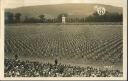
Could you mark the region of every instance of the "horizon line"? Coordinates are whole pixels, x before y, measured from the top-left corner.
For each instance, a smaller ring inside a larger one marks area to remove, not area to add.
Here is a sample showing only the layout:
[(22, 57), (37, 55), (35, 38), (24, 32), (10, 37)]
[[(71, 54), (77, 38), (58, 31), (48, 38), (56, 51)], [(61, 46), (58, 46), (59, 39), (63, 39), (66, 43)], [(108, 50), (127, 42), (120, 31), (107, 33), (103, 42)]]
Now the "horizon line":
[(47, 4), (41, 5), (43, 4), (35, 5), (25, 5), (17, 7), (14, 7), (10, 8), (12, 7), (8, 8), (10, 7), (5, 7), (5, 9), (13, 9), (26, 7), (39, 6), (47, 6), (54, 5), (58, 5), (71, 4), (89, 4), (102, 5), (111, 6), (123, 8), (122, 6), (119, 6), (108, 4), (95, 3), (57, 3), (55, 4)]

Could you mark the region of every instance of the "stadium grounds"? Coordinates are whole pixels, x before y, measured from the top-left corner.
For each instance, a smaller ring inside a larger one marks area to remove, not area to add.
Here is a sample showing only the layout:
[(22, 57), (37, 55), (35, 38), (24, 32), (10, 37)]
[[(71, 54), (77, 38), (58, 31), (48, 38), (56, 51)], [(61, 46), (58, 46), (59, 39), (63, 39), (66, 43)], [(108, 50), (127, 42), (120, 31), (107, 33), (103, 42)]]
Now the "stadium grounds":
[(118, 70), (122, 71), (123, 61), (123, 26), (121, 25), (112, 25), (114, 24), (109, 25), (99, 24), (95, 25), (83, 24), (13, 24), (11, 25), (6, 25), (5, 28), (5, 59), (14, 59), (14, 55), (18, 55), (18, 59), (22, 61), (26, 61), (26, 60), (39, 62), (45, 64), (45, 63), (49, 63), (54, 64), (54, 60), (57, 59), (59, 64), (67, 65), (83, 67), (87, 67), (90, 66), (96, 68), (105, 68), (113, 70)]

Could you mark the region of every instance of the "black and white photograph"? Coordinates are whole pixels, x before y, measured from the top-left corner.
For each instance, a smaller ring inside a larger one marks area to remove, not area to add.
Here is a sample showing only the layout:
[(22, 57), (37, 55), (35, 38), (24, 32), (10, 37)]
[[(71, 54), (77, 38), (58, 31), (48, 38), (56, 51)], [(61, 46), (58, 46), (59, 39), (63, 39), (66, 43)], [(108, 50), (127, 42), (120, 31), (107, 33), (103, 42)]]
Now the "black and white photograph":
[(126, 5), (125, 4), (126, 0), (6, 0), (2, 2), (6, 5), (4, 5), (3, 14), (4, 15), (3, 20), (4, 24), (3, 30), (4, 34), (0, 35), (0, 36), (4, 35), (3, 38), (3, 43), (0, 44), (5, 46), (3, 46), (3, 70), (3, 77), (9, 79), (9, 78), (13, 79), (18, 78), (53, 78), (77, 78), (86, 80), (86, 78), (94, 79), (95, 78), (117, 78), (120, 80), (126, 80), (126, 69), (127, 61), (126, 63), (127, 55), (126, 37), (127, 27), (125, 22), (126, 20), (126, 14), (124, 13)]

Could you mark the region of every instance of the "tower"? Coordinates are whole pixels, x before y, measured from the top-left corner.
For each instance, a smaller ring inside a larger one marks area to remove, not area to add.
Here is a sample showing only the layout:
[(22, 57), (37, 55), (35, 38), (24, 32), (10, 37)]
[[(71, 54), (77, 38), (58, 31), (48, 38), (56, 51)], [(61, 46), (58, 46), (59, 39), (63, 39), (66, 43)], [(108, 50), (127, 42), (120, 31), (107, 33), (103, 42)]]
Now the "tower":
[(62, 23), (65, 24), (66, 22), (65, 18), (66, 20), (66, 18), (63, 14), (62, 19)]

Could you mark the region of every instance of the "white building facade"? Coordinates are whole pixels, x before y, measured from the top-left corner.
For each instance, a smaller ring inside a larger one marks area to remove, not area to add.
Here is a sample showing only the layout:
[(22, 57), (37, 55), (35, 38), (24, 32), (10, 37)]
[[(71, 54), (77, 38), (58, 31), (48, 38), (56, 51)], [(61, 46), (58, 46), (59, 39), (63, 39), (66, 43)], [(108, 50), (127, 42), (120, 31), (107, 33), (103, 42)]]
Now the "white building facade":
[(65, 24), (66, 22), (66, 17), (64, 16), (62, 16), (62, 23)]

